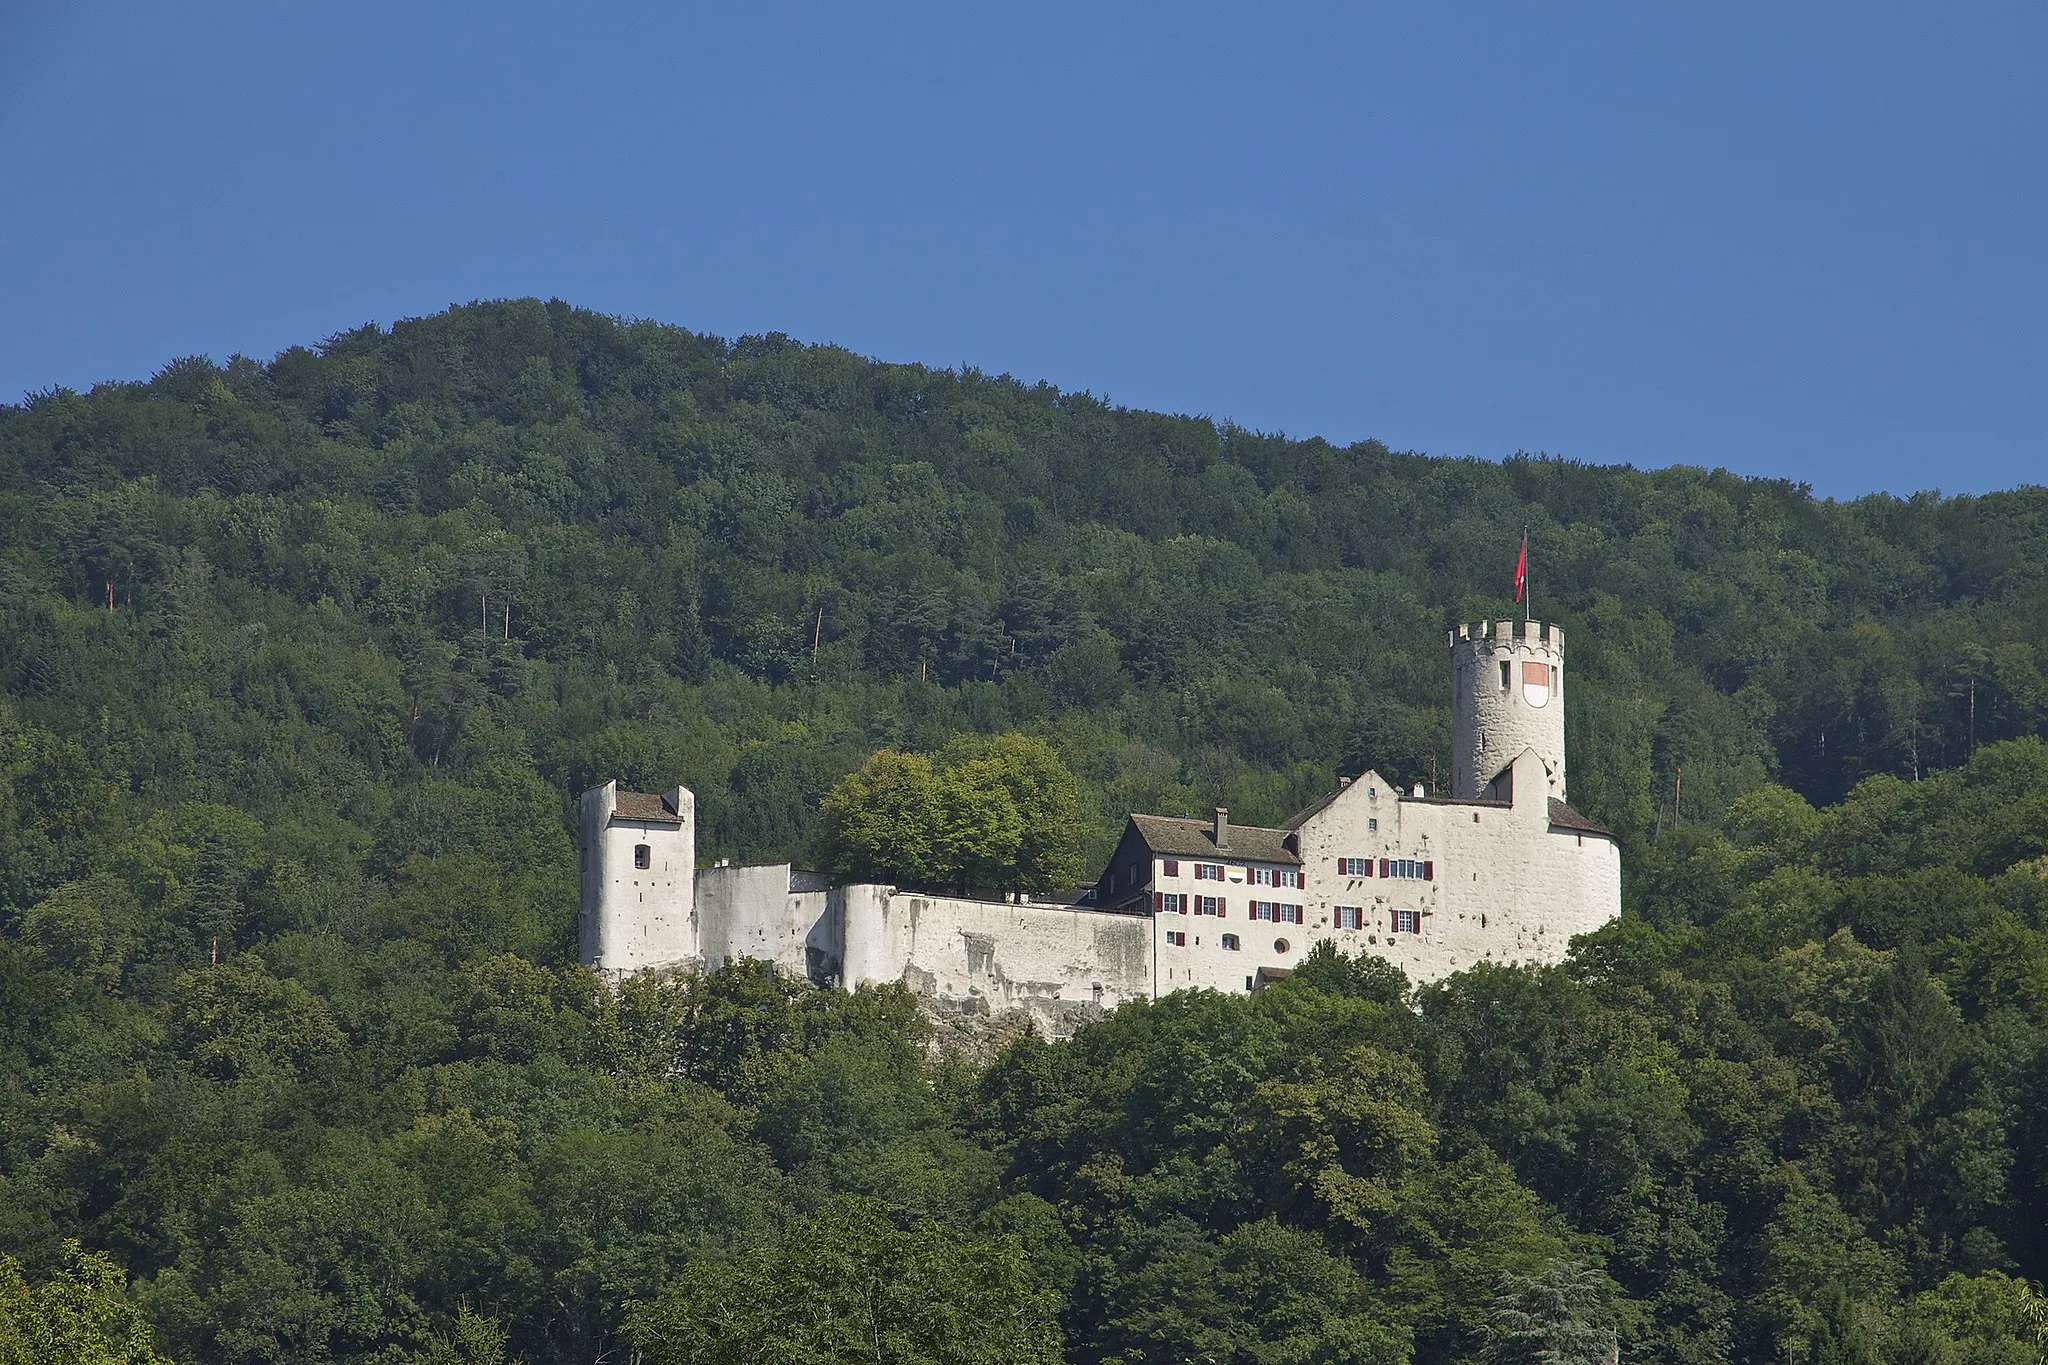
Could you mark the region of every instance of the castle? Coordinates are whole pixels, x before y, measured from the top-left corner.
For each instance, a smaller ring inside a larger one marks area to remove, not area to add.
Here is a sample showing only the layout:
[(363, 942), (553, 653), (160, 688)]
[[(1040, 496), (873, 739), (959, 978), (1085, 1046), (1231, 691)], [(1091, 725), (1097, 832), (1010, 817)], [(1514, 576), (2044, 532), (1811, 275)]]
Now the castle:
[(582, 961), (610, 973), (694, 967), (750, 956), (823, 984), (904, 981), (937, 1013), (1027, 1018), (1054, 1037), (1120, 1002), (1194, 987), (1247, 992), (1288, 973), (1317, 941), (1332, 939), (1343, 952), (1378, 954), (1423, 983), (1482, 962), (1559, 962), (1571, 940), (1620, 914), (1620, 857), (1613, 837), (1566, 804), (1564, 633), (1543, 623), (1502, 621), (1459, 627), (1449, 638), (1453, 683), (1453, 786), (1449, 797), (1399, 791), (1368, 770), (1277, 828), (1234, 825), (1221, 807), (1207, 821), (1133, 814), (1097, 885), (1062, 897), (957, 898), (876, 885), (839, 886), (788, 865), (696, 867), (694, 796), (680, 785), (662, 794), (623, 792), (612, 781), (583, 794), (580, 811)]

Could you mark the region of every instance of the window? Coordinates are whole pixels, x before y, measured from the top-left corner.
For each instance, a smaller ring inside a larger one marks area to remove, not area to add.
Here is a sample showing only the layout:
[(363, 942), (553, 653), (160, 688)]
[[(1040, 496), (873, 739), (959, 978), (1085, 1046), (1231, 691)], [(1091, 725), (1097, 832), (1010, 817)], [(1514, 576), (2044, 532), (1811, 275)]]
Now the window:
[(1187, 915), (1189, 896), (1183, 893), (1155, 893), (1155, 913)]
[(1228, 951), (1239, 951), (1240, 943), (1238, 936), (1234, 934), (1224, 934), (1221, 939), (1222, 947)]
[(1167, 942), (1171, 946), (1186, 947), (1186, 932), (1170, 931), (1166, 935)]
[(1337, 928), (1356, 930), (1363, 928), (1363, 907), (1339, 905), (1335, 908)]
[(1166, 877), (1179, 877), (1179, 862), (1175, 859), (1167, 859), (1162, 862), (1162, 875)]
[(1221, 865), (1196, 862), (1194, 866), (1193, 876), (1195, 880), (1207, 880), (1220, 881), (1224, 880), (1224, 871)]
[(1207, 896), (1195, 896), (1194, 913), (1198, 916), (1224, 917), (1225, 913), (1225, 901), (1223, 897)]
[(1279, 908), (1281, 912), (1280, 917), (1281, 922), (1300, 924), (1303, 923), (1303, 908), (1297, 904), (1287, 904), (1283, 903)]
[(651, 846), (647, 844), (637, 844), (634, 848), (634, 868), (639, 869), (649, 869), (651, 865)]
[(1301, 870), (1297, 868), (1285, 868), (1279, 870), (1279, 885), (1287, 888), (1300, 889), (1303, 885), (1303, 875)]
[(1368, 817), (1368, 832), (1376, 832), (1378, 827), (1377, 817)]
[(1510, 684), (1510, 663), (1504, 660), (1499, 663), (1501, 691), (1508, 691)]
[(1434, 880), (1434, 860), (1402, 859), (1381, 858), (1379, 862), (1379, 875), (1384, 878)]
[(1355, 858), (1341, 858), (1337, 859), (1340, 876), (1371, 877), (1373, 873), (1371, 859), (1357, 857)]
[(1274, 941), (1274, 950), (1276, 954), (1285, 955), (1291, 951), (1291, 946), (1289, 940), (1283, 938), (1279, 938)]
[(1418, 910), (1404, 909), (1396, 910), (1394, 928), (1397, 933), (1419, 934), (1421, 914)]
[(1250, 906), (1250, 918), (1254, 921), (1271, 921), (1275, 919), (1275, 903), (1268, 901), (1253, 900)]

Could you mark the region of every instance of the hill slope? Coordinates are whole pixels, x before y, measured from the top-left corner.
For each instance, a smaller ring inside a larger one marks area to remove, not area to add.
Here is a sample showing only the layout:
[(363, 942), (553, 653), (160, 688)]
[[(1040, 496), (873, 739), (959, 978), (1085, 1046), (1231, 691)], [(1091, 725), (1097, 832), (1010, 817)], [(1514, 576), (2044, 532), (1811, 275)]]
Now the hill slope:
[[(967, 1234), (1017, 1233), (1079, 1359), (1461, 1359), (1508, 1276), (1585, 1260), (1633, 1359), (1927, 1357), (1920, 1347), (2012, 1360), (2029, 1299), (2000, 1274), (2044, 1272), (2048, 873), (2048, 491), (1839, 504), (1729, 474), (1445, 460), (1268, 436), (984, 376), (887, 365), (773, 336), (735, 342), (527, 301), (475, 305), (255, 361), (178, 361), (149, 382), (34, 395), (0, 424), (0, 1246), (47, 1272), (67, 1234), (118, 1254), (180, 1360), (370, 1360), (482, 1307), (533, 1361), (590, 1360), (683, 1265), (772, 1242), (789, 1219), (849, 1190)], [(1043, 733), (1085, 781), (1099, 850), (1129, 809), (1282, 817), (1367, 761), (1404, 782), (1447, 772), (1446, 625), (1499, 613), (1525, 525), (1540, 615), (1571, 632), (1573, 801), (1623, 835), (1630, 916), (1558, 971), (1468, 973), (1401, 1009), (1385, 981), (1332, 966), (1255, 1001), (1180, 999), (1129, 1011), (1063, 1050), (1022, 1044), (981, 1077), (924, 1063), (900, 997), (793, 997), (742, 972), (694, 991), (615, 995), (573, 969), (572, 794), (601, 777), (697, 790), (707, 855), (806, 857), (822, 792), (879, 744), (932, 749), (959, 731)]]

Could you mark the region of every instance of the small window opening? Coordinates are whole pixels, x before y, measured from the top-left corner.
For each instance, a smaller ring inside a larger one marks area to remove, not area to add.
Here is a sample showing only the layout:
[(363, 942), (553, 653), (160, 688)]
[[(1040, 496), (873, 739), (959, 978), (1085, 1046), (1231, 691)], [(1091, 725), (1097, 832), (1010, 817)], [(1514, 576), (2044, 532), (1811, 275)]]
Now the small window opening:
[(1499, 663), (1500, 675), (1500, 685), (1503, 692), (1509, 691), (1510, 683), (1510, 663), (1504, 660)]
[(649, 869), (651, 865), (651, 846), (647, 844), (637, 844), (634, 848), (634, 866), (638, 869)]
[(1288, 939), (1282, 938), (1277, 938), (1274, 943), (1274, 949), (1277, 954), (1287, 954), (1292, 949)]
[(1240, 946), (1239, 937), (1234, 934), (1226, 934), (1222, 936), (1222, 947), (1228, 951), (1238, 951)]

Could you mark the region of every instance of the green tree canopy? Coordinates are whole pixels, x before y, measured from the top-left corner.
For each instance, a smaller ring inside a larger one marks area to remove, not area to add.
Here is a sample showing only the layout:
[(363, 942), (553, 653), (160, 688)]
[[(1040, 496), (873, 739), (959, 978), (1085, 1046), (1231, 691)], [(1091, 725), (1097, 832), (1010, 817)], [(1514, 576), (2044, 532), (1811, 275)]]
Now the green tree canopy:
[(1047, 743), (1030, 735), (1008, 734), (989, 739), (959, 738), (931, 756), (883, 749), (835, 786), (824, 799), (826, 859), (837, 873), (850, 879), (927, 886), (1048, 889), (1079, 878), (1082, 831), (1079, 782)]
[(675, 1287), (635, 1312), (628, 1329), (652, 1365), (1031, 1365), (1058, 1365), (1062, 1360), (1055, 1299), (1036, 1286), (1015, 1239), (970, 1237), (925, 1219), (900, 1228), (878, 1201), (849, 1196), (830, 1201), (813, 1217), (792, 1224), (780, 1249), (759, 1251), (731, 1262), (694, 1261)]
[(125, 1297), (125, 1274), (111, 1258), (99, 1252), (85, 1253), (75, 1242), (65, 1244), (66, 1265), (41, 1285), (28, 1282), (18, 1261), (0, 1256), (0, 1365), (169, 1365), (153, 1348), (151, 1332), (137, 1307)]

